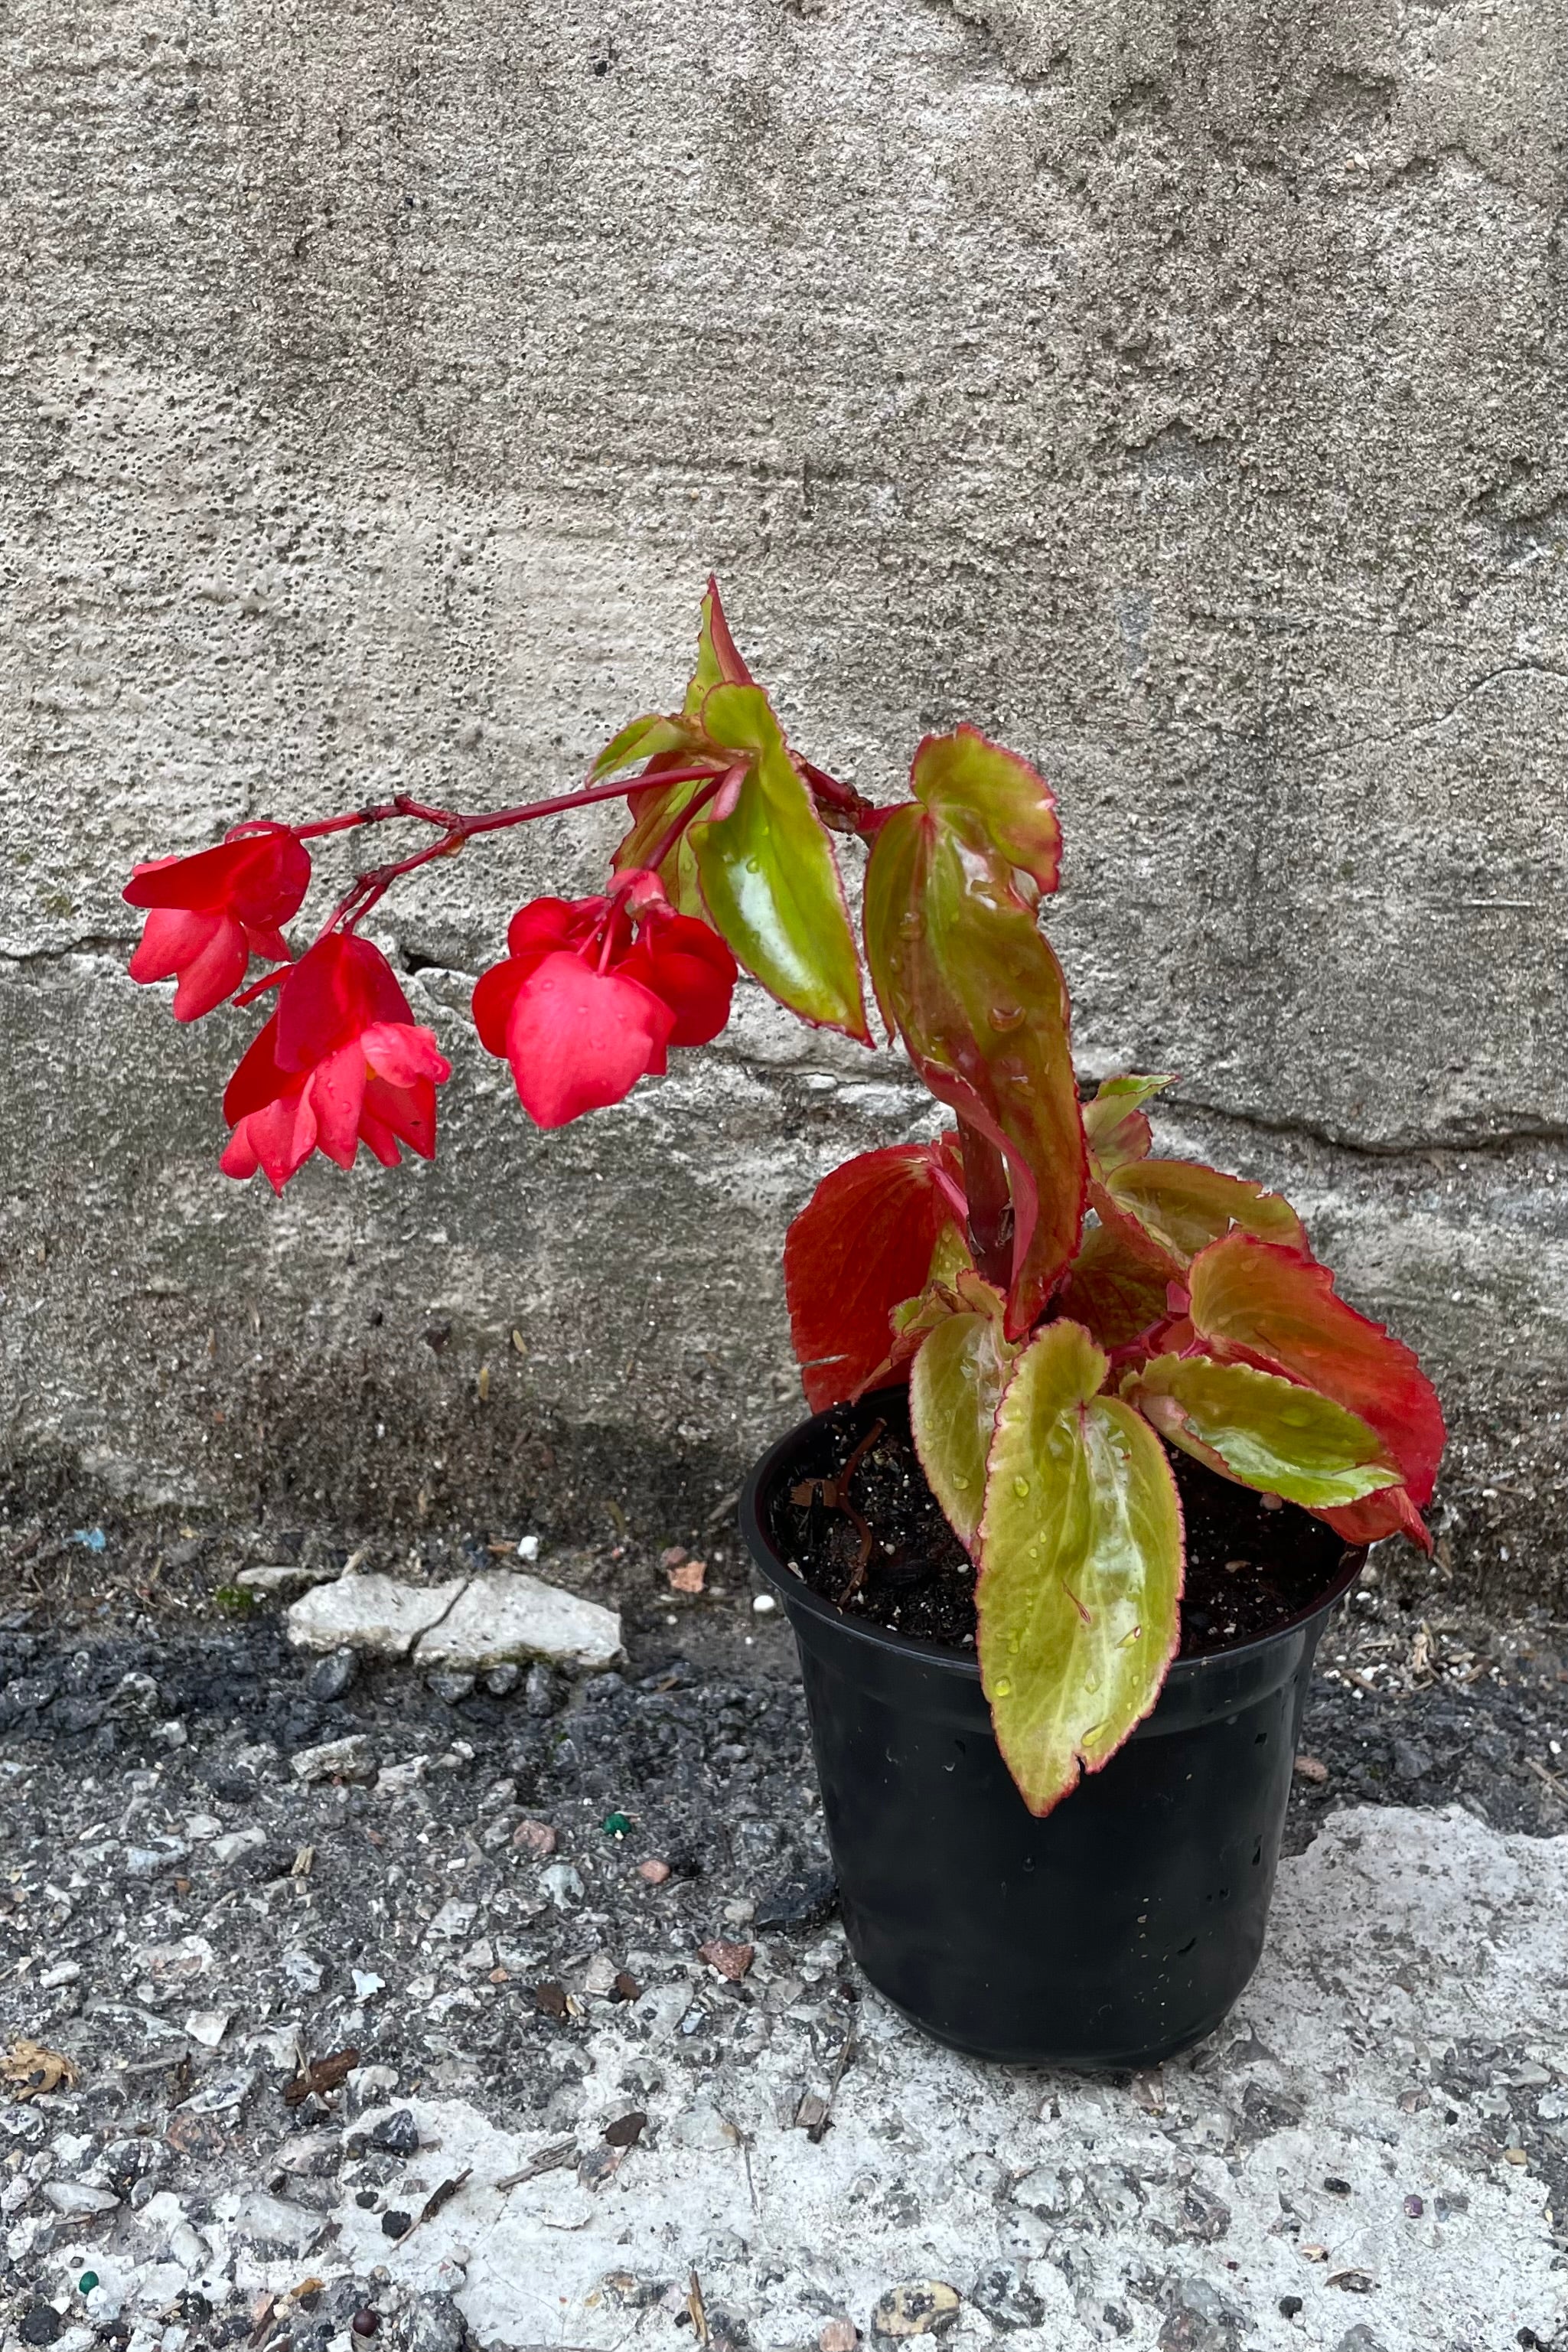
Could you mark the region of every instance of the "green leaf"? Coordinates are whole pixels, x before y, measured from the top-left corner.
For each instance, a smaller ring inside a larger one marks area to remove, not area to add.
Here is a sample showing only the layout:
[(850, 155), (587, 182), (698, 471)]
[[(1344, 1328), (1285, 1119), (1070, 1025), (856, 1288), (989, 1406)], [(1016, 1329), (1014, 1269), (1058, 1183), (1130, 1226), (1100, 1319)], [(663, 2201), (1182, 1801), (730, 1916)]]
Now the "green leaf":
[(1031, 1812), (1045, 1814), (1077, 1784), (1080, 1769), (1099, 1770), (1153, 1706), (1178, 1643), (1183, 1554), (1180, 1507), (1168, 1460), (1151, 1427), (1122, 1401), (1098, 1393), (1107, 1360), (1080, 1325), (1057, 1320), (1027, 1347), (1001, 1402), (989, 1460), (977, 1589), (979, 1664), (1001, 1753)]
[(997, 1407), (1019, 1350), (1004, 1337), (1005, 1301), (1000, 1292), (974, 1274), (959, 1275), (953, 1296), (962, 1299), (963, 1307), (936, 1319), (915, 1358), (910, 1382), (911, 1433), (928, 1481), (952, 1527), (967, 1548), (973, 1544), (984, 1503), (986, 1463), (994, 1433)]
[(1107, 1079), (1101, 1084), (1093, 1098), (1083, 1107), (1082, 1118), (1093, 1171), (1102, 1180), (1115, 1169), (1147, 1157), (1152, 1145), (1152, 1129), (1143, 1106), (1176, 1080), (1172, 1076), (1147, 1076), (1128, 1074)]
[(1124, 1393), (1170, 1442), (1238, 1483), (1312, 1509), (1345, 1506), (1399, 1481), (1399, 1474), (1385, 1458), (1379, 1437), (1364, 1422), (1316, 1391), (1249, 1365), (1166, 1354), (1154, 1359), (1124, 1383)]
[(688, 718), (696, 716), (712, 688), (723, 683), (747, 685), (753, 683), (751, 674), (736, 648), (723, 609), (716, 581), (710, 576), (702, 604), (697, 660), (686, 692), (684, 708)]
[(1307, 1241), (1301, 1221), (1287, 1201), (1258, 1184), (1186, 1160), (1137, 1160), (1118, 1167), (1092, 1191), (1095, 1209), (1109, 1224), (1124, 1218), (1170, 1255), (1173, 1274), (1184, 1271), (1194, 1255), (1232, 1226), (1294, 1251), (1306, 1251)]
[(859, 961), (831, 845), (761, 688), (721, 683), (708, 693), (702, 706), (702, 726), (713, 743), (749, 761), (732, 810), (718, 819), (698, 815), (689, 834), (707, 910), (738, 961), (786, 1006), (816, 1025), (831, 1026), (871, 1045), (861, 986)]
[(678, 753), (701, 753), (704, 748), (699, 731), (682, 719), (648, 714), (631, 720), (612, 740), (595, 760), (590, 780), (595, 783), (608, 779), (622, 770), (649, 760)]
[(1038, 871), (1050, 872), (1037, 779), (1032, 836), (1011, 756), (967, 730), (956, 754), (953, 739), (927, 740), (917, 753), (912, 779), (918, 799), (894, 811), (879, 824), (867, 870), (864, 904), (865, 941), (879, 1002), (926, 1086), (998, 1149), (1006, 1159), (1013, 1211), (1013, 1251), (1008, 1316), (1009, 1336), (1020, 1338), (1035, 1322), (1079, 1245), (1086, 1182), (1084, 1142), (1068, 1040), (1066, 992), (1061, 971), (1018, 883), (1021, 856), (1032, 848)]

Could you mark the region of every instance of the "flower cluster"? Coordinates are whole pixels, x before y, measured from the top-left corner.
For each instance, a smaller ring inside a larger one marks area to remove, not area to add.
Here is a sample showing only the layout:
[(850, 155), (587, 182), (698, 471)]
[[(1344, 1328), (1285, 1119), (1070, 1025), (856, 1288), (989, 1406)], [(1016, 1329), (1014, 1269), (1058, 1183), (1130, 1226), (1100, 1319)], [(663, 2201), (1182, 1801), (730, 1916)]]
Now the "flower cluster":
[(210, 1012), (232, 994), (244, 980), (252, 953), (272, 962), (287, 959), (290, 951), (278, 926), (291, 919), (303, 901), (311, 874), (310, 856), (292, 829), (271, 824), (239, 829), (216, 847), (192, 856), (166, 858), (138, 866), (122, 897), (132, 908), (150, 910), (143, 936), (129, 967), (131, 978), (145, 983), (177, 977), (173, 1017), (188, 1023)]
[[(299, 909), (311, 875), (311, 857), (295, 830), (273, 825), (240, 831), (212, 850), (138, 866), (124, 898), (150, 913), (129, 972), (141, 982), (176, 978), (174, 1015), (184, 1022), (203, 1016), (235, 993), (253, 954), (283, 966), (247, 993), (277, 988), (277, 1006), (233, 1074), (223, 1104), (232, 1133), (220, 1166), (241, 1180), (260, 1170), (277, 1192), (317, 1150), (348, 1170), (361, 1141), (383, 1165), (398, 1164), (402, 1145), (428, 1159), (435, 1148), (435, 1090), (452, 1073), (432, 1031), (419, 1024), (384, 954), (348, 926), (329, 927), (296, 963), (279, 926)], [(623, 1099), (643, 1076), (664, 1074), (668, 1047), (706, 1045), (727, 1023), (737, 967), (731, 950), (706, 922), (674, 911), (656, 874), (634, 867), (617, 876), (608, 894), (577, 900), (544, 897), (520, 908), (508, 928), (508, 956), (481, 975), (472, 1011), (483, 1045), (511, 1066), (522, 1107), (547, 1129)]]
[(481, 975), (472, 1005), (480, 1040), (491, 1054), (509, 1061), (522, 1106), (540, 1127), (549, 1129), (622, 1100), (643, 1076), (665, 1072), (667, 1046), (699, 1046), (711, 1041), (727, 1024), (737, 967), (729, 949), (705, 922), (674, 913), (655, 874), (635, 868), (618, 877), (612, 894), (573, 901), (544, 897), (520, 908), (508, 928), (508, 957)]

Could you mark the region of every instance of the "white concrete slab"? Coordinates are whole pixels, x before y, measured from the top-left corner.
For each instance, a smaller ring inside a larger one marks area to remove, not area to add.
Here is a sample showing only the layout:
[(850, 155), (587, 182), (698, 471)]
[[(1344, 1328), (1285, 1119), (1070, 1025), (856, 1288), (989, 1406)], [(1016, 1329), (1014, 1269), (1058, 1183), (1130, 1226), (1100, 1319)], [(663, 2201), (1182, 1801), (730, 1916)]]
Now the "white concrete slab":
[[(889, 2288), (941, 2280), (962, 2298), (949, 2344), (980, 2346), (1006, 2330), (1020, 2352), (1120, 2341), (1133, 2352), (1504, 2352), (1526, 2328), (1548, 2347), (1568, 2321), (1568, 2221), (1536, 2168), (1542, 2147), (1568, 2156), (1568, 1840), (1500, 1836), (1458, 1808), (1438, 1813), (1368, 1809), (1334, 1815), (1306, 1855), (1283, 1864), (1270, 1943), (1257, 1979), (1225, 2030), (1200, 2052), (1131, 2084), (986, 2068), (932, 2045), (869, 1992), (859, 2005), (859, 2043), (819, 2146), (790, 2121), (804, 2092), (827, 2093), (835, 2052), (789, 2009), (781, 1957), (712, 2067), (689, 2065), (678, 1989), (627, 2011), (595, 2001), (576, 2127), (578, 2151), (603, 2158), (603, 2125), (636, 2106), (648, 2110), (649, 2132), (597, 2189), (570, 2168), (497, 2188), (572, 2126), (510, 2131), (460, 2098), (412, 2102), (428, 2146), (408, 2168), (428, 2189), (472, 2167), (468, 2183), (400, 2247), (345, 2193), (334, 2260), (422, 2288), (451, 2286), (478, 2344), (615, 2347), (674, 2343), (673, 2305), (642, 2299), (697, 2272), (708, 2311), (734, 2314), (758, 2347), (810, 2344), (836, 2314), (865, 2329)], [(1534, 2161), (1509, 2160), (1522, 2112), (1548, 2127)], [(812, 1974), (835, 1958), (836, 1930), (793, 1965)]]

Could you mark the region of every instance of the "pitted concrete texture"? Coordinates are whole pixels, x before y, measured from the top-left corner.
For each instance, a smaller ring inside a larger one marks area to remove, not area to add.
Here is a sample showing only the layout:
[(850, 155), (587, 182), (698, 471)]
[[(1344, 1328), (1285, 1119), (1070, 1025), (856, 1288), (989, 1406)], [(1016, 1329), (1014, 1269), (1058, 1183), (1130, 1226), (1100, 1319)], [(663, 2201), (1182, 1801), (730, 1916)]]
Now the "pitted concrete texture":
[[(214, 2305), (348, 2273), (384, 2312), (422, 2293), (451, 2296), (474, 2345), (663, 2345), (695, 2282), (716, 2343), (807, 2346), (836, 2316), (868, 2333), (888, 2292), (937, 2282), (957, 2297), (951, 2343), (1042, 2352), (1119, 2343), (1133, 2352), (1460, 2352), (1559, 2341), (1568, 2316), (1567, 1986), (1563, 1970), (1568, 1840), (1500, 1836), (1456, 1809), (1343, 1811), (1282, 1872), (1270, 1944), (1259, 1974), (1226, 2027), (1197, 2053), (1148, 2075), (1102, 2081), (974, 2064), (931, 2043), (869, 1992), (832, 2027), (817, 2004), (842, 1954), (837, 1929), (797, 1955), (763, 1954), (720, 2046), (695, 1980), (655, 1951), (630, 1956), (648, 1988), (630, 2010), (609, 2000), (610, 1971), (578, 1955), (572, 2013), (591, 2019), (579, 2074), (539, 2126), (520, 2134), (483, 2096), (413, 2099), (420, 2150), (389, 2166), (370, 2108), (371, 2170), (346, 2164), (334, 2201), (287, 2202), (302, 2179), (333, 2168), (296, 2139), (259, 2172), (285, 2192), (280, 2205), (232, 2180), (204, 2203), (200, 2236), (185, 2221), (178, 2182), (133, 2215), (40, 2237), (26, 2270), (42, 2286), (89, 2262), (127, 2321), (192, 2284)], [(432, 2010), (427, 2046), (461, 2075), (464, 1994)], [(440, 2208), (400, 2245), (382, 2225), (382, 2206), (417, 2216), (434, 2193)], [(643, 2137), (618, 2154), (603, 2131), (632, 2110), (645, 2117)], [(804, 2098), (831, 2104), (821, 2138), (800, 2126)], [(484, 1935), (472, 1903), (459, 1923), (431, 1935)]]
[(7, 16), (0, 118), (27, 164), (10, 187), (0, 435), (6, 1114), (3, 1122), (7, 1451), (30, 1479), (141, 1502), (318, 1509), (353, 1523), (528, 1494), (556, 1454), (586, 1496), (718, 1496), (792, 1403), (775, 1260), (784, 1222), (834, 1157), (909, 1132), (921, 1110), (898, 1068), (796, 1035), (749, 1000), (724, 1050), (557, 1139), (530, 1135), (466, 1031), (463, 997), (522, 895), (597, 881), (613, 818), (473, 851), (388, 904), (386, 933), (458, 1062), (434, 1171), (307, 1172), (280, 1208), (218, 1177), (218, 1087), (247, 1030), (228, 1016), (190, 1036), (115, 974), (134, 931), (114, 893), (131, 858), (199, 845), (247, 813), (301, 816), (399, 787), (476, 806), (562, 788), (623, 715), (672, 698), (708, 565), (800, 744), (888, 796), (921, 730), (971, 718), (1040, 761), (1061, 789), (1069, 858), (1053, 926), (1075, 992), (1082, 1061), (1184, 1071), (1180, 1135), (1316, 1202), (1352, 1296), (1428, 1351), (1462, 1437), (1445, 1491), (1453, 1567), (1476, 1590), (1562, 1591), (1568, 1125), (1561, 779), (1568, 720), (1563, 127), (1568, 0), (1390, 5), (1019, 0), (739, 0), (727, 10), (365, 5), (334, 13), (146, 0), (82, 13), (17, 0)]

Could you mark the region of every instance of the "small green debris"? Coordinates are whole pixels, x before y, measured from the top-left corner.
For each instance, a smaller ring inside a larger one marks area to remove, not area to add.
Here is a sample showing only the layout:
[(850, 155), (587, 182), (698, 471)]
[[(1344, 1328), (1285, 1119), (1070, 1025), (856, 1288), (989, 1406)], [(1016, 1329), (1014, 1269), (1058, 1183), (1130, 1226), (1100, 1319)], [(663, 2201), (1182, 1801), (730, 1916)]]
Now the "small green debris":
[(80, 2276), (78, 2283), (78, 2290), (84, 2296), (91, 2293), (99, 2284), (99, 2274), (95, 2271), (86, 2270)]
[(606, 1816), (601, 1825), (604, 1833), (617, 1840), (622, 1840), (633, 1825), (629, 1817), (620, 1811), (613, 1811)]
[(247, 1588), (233, 1584), (225, 1584), (214, 1588), (213, 1597), (215, 1606), (235, 1614), (249, 1613), (256, 1605), (256, 1596)]

